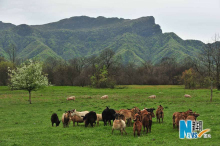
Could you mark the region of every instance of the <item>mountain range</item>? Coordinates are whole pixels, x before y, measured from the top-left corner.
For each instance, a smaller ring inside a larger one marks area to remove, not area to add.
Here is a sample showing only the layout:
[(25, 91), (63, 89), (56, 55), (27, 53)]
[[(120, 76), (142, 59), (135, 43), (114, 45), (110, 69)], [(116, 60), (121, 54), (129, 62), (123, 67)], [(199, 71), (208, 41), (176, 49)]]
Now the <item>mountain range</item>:
[(154, 64), (160, 62), (163, 57), (175, 57), (178, 63), (189, 57), (195, 58), (205, 44), (198, 40), (183, 40), (173, 32), (169, 33), (163, 33), (160, 25), (155, 24), (155, 19), (153, 16), (143, 17), (136, 19), (109, 18), (101, 17), (93, 18), (85, 16), (80, 16), (78, 17), (73, 17), (55, 22), (42, 25), (25, 25), (27, 24), (16, 25), (9, 23), (4, 23), (0, 21), (0, 56), (3, 56), (7, 59), (9, 59), (8, 50), (12, 43), (16, 48), (16, 57), (19, 58), (25, 59), (37, 57), (41, 60), (45, 60), (48, 56), (66, 60), (81, 57), (88, 57), (93, 55), (97, 55), (104, 49), (109, 48), (115, 51), (115, 56), (120, 56), (124, 64), (131, 62), (138, 64), (140, 64), (146, 61), (150, 61)]

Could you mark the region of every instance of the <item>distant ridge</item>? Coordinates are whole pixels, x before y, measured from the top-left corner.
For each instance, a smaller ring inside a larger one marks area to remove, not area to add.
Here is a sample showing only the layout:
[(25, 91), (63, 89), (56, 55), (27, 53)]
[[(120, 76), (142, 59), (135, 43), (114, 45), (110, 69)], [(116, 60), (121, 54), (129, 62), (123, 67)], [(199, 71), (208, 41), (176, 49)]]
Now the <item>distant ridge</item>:
[(49, 56), (57, 58), (61, 58), (66, 60), (79, 57), (85, 57), (93, 55), (98, 55), (103, 49), (110, 48), (116, 52), (116, 56), (120, 55), (122, 59), (123, 63), (133, 62), (139, 65), (146, 61), (152, 61), (154, 64), (159, 62), (163, 57), (175, 57), (179, 63), (186, 58), (191, 56), (193, 59), (205, 44), (203, 42), (196, 40), (183, 40), (174, 33), (163, 33), (159, 25), (155, 24), (155, 20), (153, 16), (142, 17), (137, 19), (107, 18), (100, 16), (96, 18), (93, 18), (85, 16), (80, 16), (78, 17), (73, 17), (55, 22), (42, 25), (29, 25), (23, 24), (18, 26), (8, 23), (4, 23), (0, 21), (0, 55), (8, 59), (7, 49), (12, 42), (17, 48), (17, 57), (25, 59), (36, 57), (44, 61)]

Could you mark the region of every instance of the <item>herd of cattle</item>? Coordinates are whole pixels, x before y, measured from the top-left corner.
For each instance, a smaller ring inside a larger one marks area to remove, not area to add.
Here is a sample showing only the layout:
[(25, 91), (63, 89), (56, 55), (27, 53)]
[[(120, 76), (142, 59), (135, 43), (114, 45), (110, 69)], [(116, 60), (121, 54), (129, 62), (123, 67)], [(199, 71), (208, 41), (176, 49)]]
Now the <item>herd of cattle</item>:
[[(130, 127), (132, 123), (132, 119), (134, 121), (133, 125), (133, 129), (134, 137), (136, 132), (139, 137), (143, 126), (144, 132), (146, 127), (146, 133), (151, 132), (152, 120), (155, 116), (153, 111), (156, 109), (152, 108), (140, 110), (139, 108), (135, 107), (131, 109), (124, 109), (118, 110), (110, 109), (109, 107), (105, 107), (107, 108), (103, 110), (102, 114), (98, 114), (93, 111), (83, 111), (79, 112), (74, 109), (63, 113), (62, 118), (63, 127), (68, 127), (71, 121), (73, 122), (73, 126), (75, 126), (75, 122), (80, 123), (85, 123), (85, 127), (86, 127), (90, 124), (93, 128), (93, 124), (97, 122), (97, 125), (99, 125), (99, 121), (103, 121), (105, 126), (108, 124), (112, 125), (111, 124), (111, 120), (113, 120), (112, 133), (112, 135), (114, 130), (120, 130), (122, 136), (124, 131), (127, 135), (127, 132), (125, 131), (126, 125)], [(182, 120), (196, 120), (196, 118), (200, 115), (196, 113), (189, 109), (188, 111), (184, 112), (175, 112), (173, 115), (173, 128), (175, 128), (175, 124), (179, 130), (179, 121)], [(163, 110), (164, 110), (163, 106), (159, 105), (156, 111), (156, 115), (157, 121), (159, 124), (161, 119), (163, 123), (164, 114)], [(52, 127), (54, 123), (55, 123), (58, 127), (61, 121), (58, 117), (56, 113), (53, 113), (51, 117)]]

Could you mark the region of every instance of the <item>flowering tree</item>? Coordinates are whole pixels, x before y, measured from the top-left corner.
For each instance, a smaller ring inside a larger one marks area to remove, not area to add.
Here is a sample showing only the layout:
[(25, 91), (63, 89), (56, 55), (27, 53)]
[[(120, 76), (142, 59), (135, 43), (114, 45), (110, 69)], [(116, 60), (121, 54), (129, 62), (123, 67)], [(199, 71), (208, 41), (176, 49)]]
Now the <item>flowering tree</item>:
[(30, 60), (25, 64), (21, 64), (23, 65), (19, 68), (12, 70), (9, 68), (8, 72), (9, 70), (10, 82), (11, 82), (9, 86), (12, 89), (23, 90), (27, 90), (29, 93), (29, 99), (31, 105), (31, 91), (34, 91), (45, 87), (49, 85), (48, 82), (48, 80), (46, 76), (42, 74), (42, 66), (41, 64), (37, 62), (32, 62), (34, 61)]

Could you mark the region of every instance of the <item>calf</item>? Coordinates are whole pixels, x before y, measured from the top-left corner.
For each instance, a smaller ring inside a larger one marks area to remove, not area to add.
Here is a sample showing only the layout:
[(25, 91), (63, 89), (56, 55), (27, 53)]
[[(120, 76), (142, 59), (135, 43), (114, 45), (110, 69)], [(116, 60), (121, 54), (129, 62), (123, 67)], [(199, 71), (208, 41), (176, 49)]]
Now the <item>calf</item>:
[(90, 124), (93, 128), (93, 123), (97, 123), (95, 121), (97, 120), (97, 116), (95, 112), (91, 111), (84, 116), (82, 116), (83, 118), (84, 123), (85, 121), (85, 127), (86, 127)]
[(53, 113), (51, 117), (52, 127), (54, 123), (56, 123), (56, 127), (59, 126), (59, 125), (61, 121), (59, 121), (59, 119), (56, 113)]
[(135, 121), (133, 125), (133, 130), (134, 136), (135, 138), (135, 133), (137, 130), (137, 135), (140, 136), (141, 130), (142, 129), (141, 116), (139, 114), (135, 114), (134, 117), (134, 121)]

